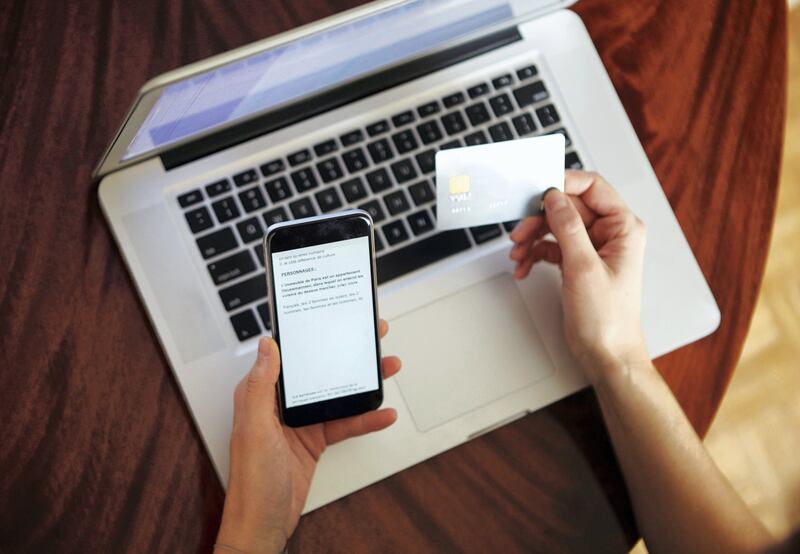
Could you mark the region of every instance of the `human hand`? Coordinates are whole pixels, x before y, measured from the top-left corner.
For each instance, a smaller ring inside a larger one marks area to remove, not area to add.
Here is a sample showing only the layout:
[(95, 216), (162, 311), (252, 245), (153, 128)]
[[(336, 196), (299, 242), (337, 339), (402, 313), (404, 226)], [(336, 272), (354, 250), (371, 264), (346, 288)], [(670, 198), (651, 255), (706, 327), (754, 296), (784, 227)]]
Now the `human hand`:
[[(565, 177), (565, 194), (553, 188), (544, 195), (545, 216), (529, 217), (520, 222), (509, 237), (515, 243), (509, 257), (518, 263), (513, 276), (518, 279), (526, 278), (535, 263), (543, 261), (561, 266), (563, 281), (562, 298), (565, 321), (565, 332), (568, 345), (594, 384), (609, 368), (630, 367), (649, 361), (640, 325), (640, 306), (645, 235), (645, 226), (632, 212), (612, 186), (596, 173), (567, 170)], [(545, 238), (551, 232), (557, 241)]]
[[(397, 415), (393, 408), (380, 409), (356, 416), (298, 428), (284, 427), (278, 419), (275, 387), (280, 369), (280, 354), (275, 340), (266, 337), (259, 340), (257, 358), (253, 367), (237, 386), (234, 397), (234, 413), (230, 452), (230, 467), (228, 487), (216, 551), (221, 553), (238, 550), (252, 554), (266, 552), (273, 554), (282, 550), (296, 526), (305, 503), (316, 464), (326, 447), (345, 439), (384, 429), (395, 422)], [(401, 362), (396, 356), (382, 358), (382, 372), (385, 380), (400, 371)], [(388, 324), (381, 319), (379, 328), (381, 339), (388, 331)]]

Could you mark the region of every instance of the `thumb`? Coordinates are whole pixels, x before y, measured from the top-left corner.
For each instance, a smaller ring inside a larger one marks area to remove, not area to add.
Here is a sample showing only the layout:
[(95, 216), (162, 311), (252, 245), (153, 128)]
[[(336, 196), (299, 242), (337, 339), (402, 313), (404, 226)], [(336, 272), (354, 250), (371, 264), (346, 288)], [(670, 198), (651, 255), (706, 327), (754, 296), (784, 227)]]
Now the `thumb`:
[(274, 399), (275, 393), (275, 385), (277, 381), (280, 367), (280, 354), (276, 343), (272, 338), (266, 337), (262, 337), (259, 341), (256, 360), (247, 377), (247, 390), (248, 396), (257, 396), (264, 397), (268, 399)]
[(562, 257), (562, 267), (566, 274), (581, 274), (593, 268), (599, 259), (579, 212), (566, 194), (557, 189), (550, 189), (545, 195), (543, 202), (548, 226), (558, 242)]

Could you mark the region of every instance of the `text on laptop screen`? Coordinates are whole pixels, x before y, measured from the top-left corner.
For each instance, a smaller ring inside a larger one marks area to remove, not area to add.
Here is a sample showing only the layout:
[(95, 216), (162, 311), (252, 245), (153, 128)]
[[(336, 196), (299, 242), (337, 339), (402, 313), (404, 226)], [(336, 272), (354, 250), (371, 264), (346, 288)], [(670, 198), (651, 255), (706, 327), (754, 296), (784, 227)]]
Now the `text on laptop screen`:
[(291, 42), (165, 87), (128, 147), (123, 159), (128, 159), (161, 147), (308, 95), (400, 61), (511, 18), (511, 7), (503, 0), (414, 0)]

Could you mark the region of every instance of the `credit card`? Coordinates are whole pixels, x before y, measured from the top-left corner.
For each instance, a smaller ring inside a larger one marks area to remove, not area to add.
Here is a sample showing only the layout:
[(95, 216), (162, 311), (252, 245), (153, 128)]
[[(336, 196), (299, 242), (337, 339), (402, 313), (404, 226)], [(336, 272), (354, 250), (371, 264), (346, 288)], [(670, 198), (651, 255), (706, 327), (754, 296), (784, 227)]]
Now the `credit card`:
[(439, 151), (435, 157), (437, 192), (437, 229), (445, 230), (498, 223), (520, 219), (526, 216), (541, 213), (542, 194), (549, 188), (554, 187), (563, 190), (564, 179), (565, 140), (563, 135), (557, 133), (552, 135)]

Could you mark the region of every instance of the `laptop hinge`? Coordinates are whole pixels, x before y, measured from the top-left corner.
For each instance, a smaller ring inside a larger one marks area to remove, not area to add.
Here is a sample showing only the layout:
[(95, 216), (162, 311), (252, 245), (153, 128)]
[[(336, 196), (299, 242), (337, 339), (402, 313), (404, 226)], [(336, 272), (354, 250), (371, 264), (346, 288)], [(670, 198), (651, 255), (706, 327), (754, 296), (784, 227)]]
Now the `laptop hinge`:
[(265, 113), (183, 145), (164, 151), (160, 156), (165, 169), (169, 170), (244, 142), (372, 95), (514, 42), (522, 39), (517, 27), (514, 26), (459, 45), (449, 48), (370, 75), (305, 99), (276, 111)]

